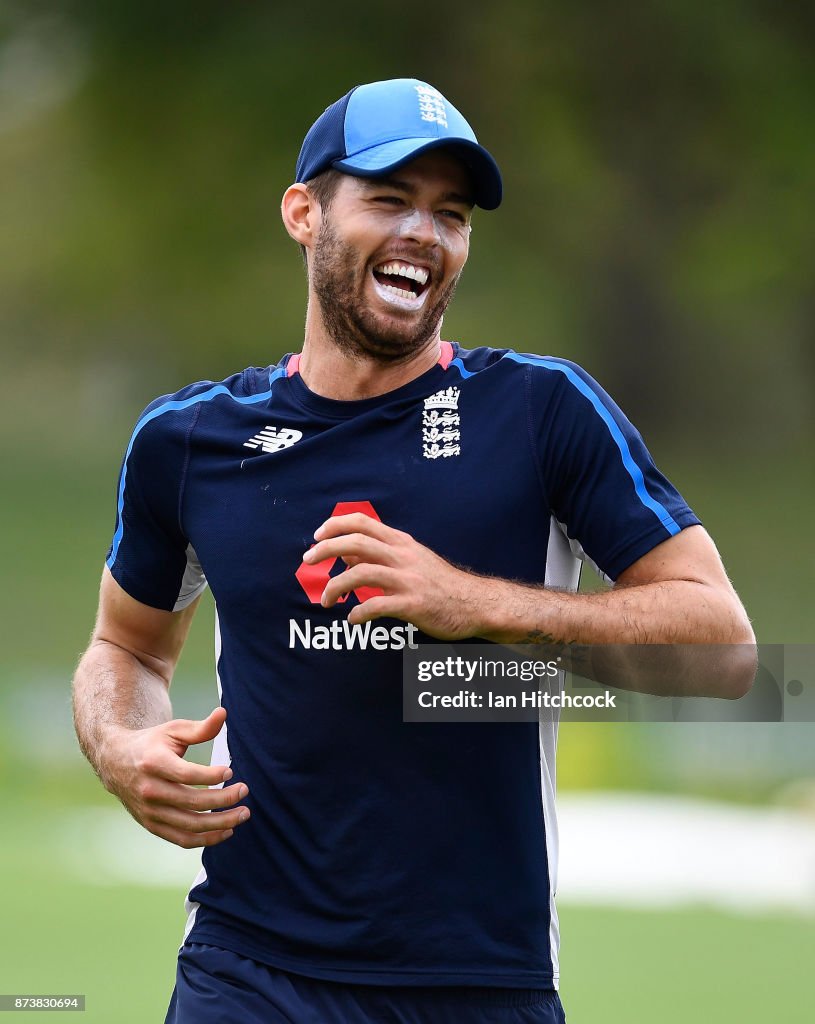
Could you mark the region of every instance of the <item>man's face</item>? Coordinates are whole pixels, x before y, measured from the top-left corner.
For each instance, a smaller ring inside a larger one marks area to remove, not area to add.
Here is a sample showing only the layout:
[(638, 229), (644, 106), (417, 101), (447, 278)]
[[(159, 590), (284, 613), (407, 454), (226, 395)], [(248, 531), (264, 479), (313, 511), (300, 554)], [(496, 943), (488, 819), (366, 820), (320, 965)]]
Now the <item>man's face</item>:
[(389, 362), (403, 361), (424, 347), (440, 330), (440, 323), (468, 254), (473, 191), (465, 166), (448, 153), (439, 150), (427, 153), (382, 179), (365, 179), (344, 175), (322, 221), (310, 264), (310, 278), (327, 329), (334, 342), (348, 353)]

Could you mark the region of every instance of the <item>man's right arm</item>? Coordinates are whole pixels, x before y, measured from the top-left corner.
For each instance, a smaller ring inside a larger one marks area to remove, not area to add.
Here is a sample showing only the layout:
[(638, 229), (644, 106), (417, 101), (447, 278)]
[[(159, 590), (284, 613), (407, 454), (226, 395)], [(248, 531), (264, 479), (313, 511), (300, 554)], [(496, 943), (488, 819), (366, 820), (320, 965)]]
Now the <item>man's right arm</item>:
[(248, 794), (243, 783), (216, 789), (196, 788), (202, 786), (220, 786), (233, 776), (229, 766), (202, 766), (183, 760), (189, 746), (215, 738), (224, 723), (226, 711), (218, 707), (203, 721), (173, 719), (168, 689), (198, 601), (179, 612), (170, 612), (150, 607), (127, 595), (106, 568), (103, 573), (97, 622), (90, 643), (77, 668), (73, 685), (74, 721), (81, 748), (107, 789), (118, 797), (135, 819), (152, 833), (185, 848), (213, 845), (231, 837), (234, 828), (249, 817), (249, 808), (232, 806)]

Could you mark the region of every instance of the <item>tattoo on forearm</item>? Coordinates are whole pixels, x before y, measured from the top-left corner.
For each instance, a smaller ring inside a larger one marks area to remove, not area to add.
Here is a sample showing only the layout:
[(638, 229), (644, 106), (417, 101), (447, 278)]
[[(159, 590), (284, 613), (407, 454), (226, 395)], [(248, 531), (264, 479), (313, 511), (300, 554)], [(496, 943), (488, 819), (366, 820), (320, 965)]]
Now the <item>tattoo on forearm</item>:
[(523, 642), (540, 646), (551, 646), (563, 660), (571, 667), (585, 664), (589, 657), (589, 650), (585, 644), (580, 644), (576, 639), (558, 639), (552, 634), (538, 629), (527, 632)]
[(541, 630), (535, 630), (529, 631), (523, 641), (534, 644), (542, 644), (553, 645), (558, 643), (551, 633), (546, 633)]

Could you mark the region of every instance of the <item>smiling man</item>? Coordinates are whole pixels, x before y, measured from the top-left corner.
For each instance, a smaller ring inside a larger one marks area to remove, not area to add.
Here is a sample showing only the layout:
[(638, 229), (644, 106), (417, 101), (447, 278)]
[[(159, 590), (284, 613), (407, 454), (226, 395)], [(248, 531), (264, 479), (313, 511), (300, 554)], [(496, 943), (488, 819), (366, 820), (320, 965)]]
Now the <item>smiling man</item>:
[[(97, 628), (75, 678), (75, 716), (80, 743), (104, 783), (149, 831), (181, 846), (206, 848), (187, 903), (188, 922), (167, 1022), (288, 1023), (554, 1024), (564, 1020), (558, 995), (557, 846), (554, 810), (555, 726), (550, 724), (406, 724), (402, 721), (401, 652), (431, 638), (521, 642), (749, 644), (753, 633), (710, 539), (682, 498), (656, 468), (640, 437), (616, 405), (583, 370), (566, 360), (490, 348), (467, 349), (441, 338), (442, 319), (469, 254), (472, 208), (495, 209), (502, 199), (499, 169), (459, 112), (426, 82), (404, 79), (358, 86), (326, 110), (308, 132), (281, 209), (285, 228), (305, 253), (309, 306), (302, 348), (266, 369), (250, 368), (219, 383), (201, 382), (151, 404), (137, 423), (121, 469), (116, 529), (104, 572)], [(219, 707), (204, 721), (174, 720), (167, 692), (199, 595), (208, 582), (217, 602)], [(589, 560), (615, 585), (604, 594), (574, 594), (582, 560)], [(713, 695), (737, 697), (749, 684), (748, 669), (718, 674)], [(215, 739), (209, 768), (184, 760), (189, 745)]]

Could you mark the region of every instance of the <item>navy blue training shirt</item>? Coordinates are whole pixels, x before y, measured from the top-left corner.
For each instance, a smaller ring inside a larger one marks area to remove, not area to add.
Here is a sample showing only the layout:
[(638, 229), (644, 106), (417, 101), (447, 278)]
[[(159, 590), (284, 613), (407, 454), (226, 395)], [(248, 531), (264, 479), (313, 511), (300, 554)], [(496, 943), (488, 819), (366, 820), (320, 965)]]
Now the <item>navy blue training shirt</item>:
[(219, 383), (201, 382), (150, 404), (135, 428), (121, 471), (116, 530), (107, 563), (119, 584), (136, 600), (160, 609), (182, 609), (209, 583), (217, 605), (217, 685), (229, 719), (214, 745), (213, 763), (228, 763), (248, 788), (252, 818), (227, 841), (203, 851), (201, 871), (188, 896), (188, 938), (316, 978), (371, 984), (557, 987), (557, 833), (554, 811), (555, 723), (403, 723), (400, 651), (425, 639), (413, 625), (389, 619), (349, 628), (347, 611), (371, 592), (359, 591), (329, 610), (318, 604), (323, 587), (343, 564), (304, 565), (315, 529), (331, 515), (360, 510), (402, 531), (459, 565), (502, 578), (574, 589), (584, 560), (611, 580), (659, 543), (699, 520), (654, 465), (637, 430), (587, 373), (567, 360), (443, 343), (440, 361), (426, 373), (388, 394), (349, 403), (312, 394), (298, 373), (299, 356), (285, 356), (276, 367), (247, 369)]

